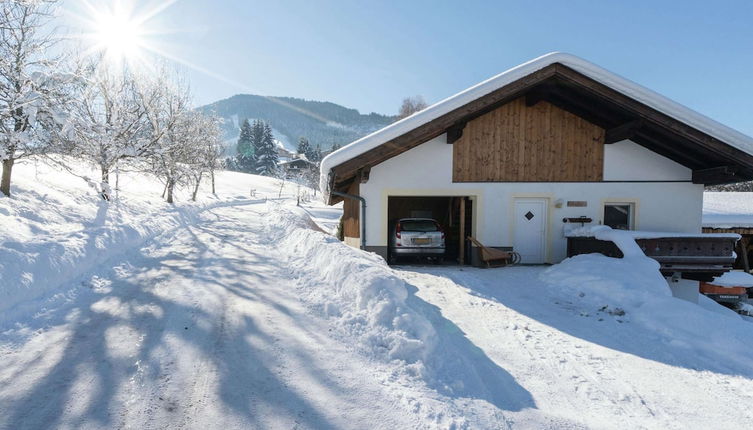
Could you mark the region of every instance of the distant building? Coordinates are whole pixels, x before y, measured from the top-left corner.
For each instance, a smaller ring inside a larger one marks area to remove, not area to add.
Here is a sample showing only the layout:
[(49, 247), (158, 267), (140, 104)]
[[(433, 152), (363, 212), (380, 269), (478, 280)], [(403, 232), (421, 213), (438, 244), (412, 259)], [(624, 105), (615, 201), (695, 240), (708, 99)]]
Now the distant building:
[(281, 161), (279, 165), (286, 173), (291, 174), (297, 174), (307, 172), (311, 172), (315, 170), (317, 166), (317, 164), (308, 160), (303, 155), (299, 156), (301, 157), (290, 160)]

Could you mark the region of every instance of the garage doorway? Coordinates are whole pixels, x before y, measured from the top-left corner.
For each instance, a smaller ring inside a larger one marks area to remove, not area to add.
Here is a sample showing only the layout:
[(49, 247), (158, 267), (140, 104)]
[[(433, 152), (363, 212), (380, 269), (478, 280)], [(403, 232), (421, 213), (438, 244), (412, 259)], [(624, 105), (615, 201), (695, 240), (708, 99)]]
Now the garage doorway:
[[(467, 196), (389, 196), (388, 201), (388, 217), (387, 234), (391, 236), (395, 223), (401, 218), (431, 218), (437, 221), (445, 232), (445, 250), (444, 262), (448, 264), (470, 264), (471, 250), (461, 238), (461, 233), (466, 236), (472, 235), (473, 219), (473, 200)], [(390, 255), (389, 246), (391, 242), (388, 236), (388, 259)], [(411, 262), (410, 258), (400, 262)], [(461, 227), (461, 219), (465, 220)]]

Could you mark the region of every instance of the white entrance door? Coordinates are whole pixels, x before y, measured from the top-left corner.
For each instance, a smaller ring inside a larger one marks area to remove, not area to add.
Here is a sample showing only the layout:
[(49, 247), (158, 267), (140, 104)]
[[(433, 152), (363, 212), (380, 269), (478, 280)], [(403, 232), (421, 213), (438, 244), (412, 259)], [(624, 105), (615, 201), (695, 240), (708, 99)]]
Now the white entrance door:
[(514, 208), (514, 241), (513, 246), (515, 251), (521, 255), (521, 262), (527, 264), (541, 264), (545, 262), (545, 258), (547, 226), (547, 199), (527, 199), (515, 199)]

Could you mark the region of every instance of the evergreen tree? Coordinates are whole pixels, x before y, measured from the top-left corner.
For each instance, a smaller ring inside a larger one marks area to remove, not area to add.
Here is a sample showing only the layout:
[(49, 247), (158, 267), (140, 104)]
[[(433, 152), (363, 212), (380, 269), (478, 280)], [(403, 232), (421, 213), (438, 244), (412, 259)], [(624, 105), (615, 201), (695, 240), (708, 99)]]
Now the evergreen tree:
[(255, 156), (254, 158), (255, 148), (253, 138), (253, 129), (248, 119), (245, 119), (242, 124), (240, 130), (240, 134), (237, 145), (237, 153), (233, 168), (239, 171), (249, 173), (255, 173)]
[(310, 157), (306, 157), (311, 161), (317, 163), (321, 161), (323, 157), (321, 146), (320, 144), (317, 144), (315, 148), (313, 149)]
[(265, 123), (261, 120), (254, 120), (251, 132), (251, 141), (254, 154), (257, 154), (264, 144), (263, 139), (264, 141)]
[(235, 167), (239, 171), (247, 173), (256, 173), (256, 155), (245, 155), (239, 154), (236, 159)]
[(252, 128), (250, 123), (248, 119), (245, 119), (242, 124), (240, 130), (240, 134), (237, 145), (237, 152), (239, 156), (246, 156), (253, 155), (254, 152), (254, 148), (252, 144)]
[(308, 140), (304, 137), (300, 137), (299, 139), (297, 153), (305, 155), (308, 158), (312, 151), (311, 146)]
[(271, 128), (268, 123), (260, 122), (262, 127), (262, 135), (261, 144), (256, 154), (256, 170), (258, 174), (269, 176), (273, 176), (277, 173), (279, 157), (278, 156), (277, 146), (274, 139)]

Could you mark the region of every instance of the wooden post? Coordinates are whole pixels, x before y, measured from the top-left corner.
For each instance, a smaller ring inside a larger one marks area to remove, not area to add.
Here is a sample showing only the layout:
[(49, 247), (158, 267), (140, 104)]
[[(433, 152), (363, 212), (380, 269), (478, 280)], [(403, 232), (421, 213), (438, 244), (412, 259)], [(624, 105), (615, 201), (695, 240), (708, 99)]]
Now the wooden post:
[(740, 247), (740, 251), (742, 254), (742, 258), (744, 269), (746, 273), (750, 273), (750, 266), (748, 258), (748, 254), (749, 238), (745, 237), (742, 237), (739, 242)]
[(464, 266), (465, 262), (465, 244), (466, 240), (465, 235), (465, 197), (461, 197), (460, 203), (459, 228), (460, 233), (459, 252), (459, 264)]

